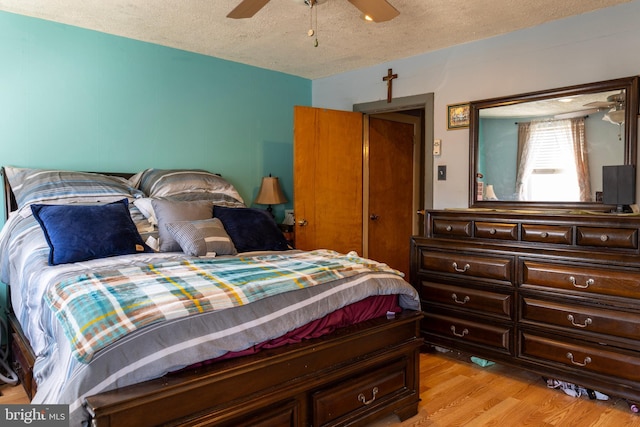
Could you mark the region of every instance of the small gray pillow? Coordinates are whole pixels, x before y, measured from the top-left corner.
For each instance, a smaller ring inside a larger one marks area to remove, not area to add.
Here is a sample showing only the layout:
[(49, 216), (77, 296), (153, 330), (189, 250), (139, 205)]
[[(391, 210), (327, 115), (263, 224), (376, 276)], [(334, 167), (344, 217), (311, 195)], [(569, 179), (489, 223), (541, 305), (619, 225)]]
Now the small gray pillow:
[(171, 222), (166, 224), (166, 228), (181, 247), (184, 253), (191, 256), (220, 255), (236, 255), (237, 251), (225, 229), (221, 221), (216, 218), (203, 220)]
[(178, 201), (154, 199), (152, 202), (152, 206), (158, 220), (159, 252), (177, 252), (181, 251), (181, 247), (176, 241), (165, 225), (172, 222), (211, 219), (213, 216), (213, 205), (211, 201), (201, 200), (203, 201)]

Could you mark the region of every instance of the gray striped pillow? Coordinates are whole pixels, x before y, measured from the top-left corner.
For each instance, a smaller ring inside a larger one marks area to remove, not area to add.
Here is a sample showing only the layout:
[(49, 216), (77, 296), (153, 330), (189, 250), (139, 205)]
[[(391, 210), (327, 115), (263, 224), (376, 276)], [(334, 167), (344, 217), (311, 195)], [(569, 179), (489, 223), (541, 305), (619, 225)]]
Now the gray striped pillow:
[(138, 188), (151, 198), (158, 198), (189, 201), (198, 200), (210, 200), (216, 205), (235, 207), (245, 207), (243, 200), (233, 185), (220, 176), (203, 170), (192, 169), (178, 170), (148, 169), (131, 178), (138, 181)]
[(19, 208), (34, 203), (90, 203), (95, 202), (108, 203), (118, 201), (124, 198), (132, 200), (136, 197), (142, 197), (144, 193), (131, 186), (127, 179), (95, 173), (71, 171), (5, 167), (5, 172), (12, 188)]
[(192, 256), (236, 255), (237, 251), (229, 236), (226, 232), (222, 223), (218, 218), (212, 218), (204, 220), (186, 221), (171, 222), (166, 224), (167, 229), (182, 249), (185, 254)]

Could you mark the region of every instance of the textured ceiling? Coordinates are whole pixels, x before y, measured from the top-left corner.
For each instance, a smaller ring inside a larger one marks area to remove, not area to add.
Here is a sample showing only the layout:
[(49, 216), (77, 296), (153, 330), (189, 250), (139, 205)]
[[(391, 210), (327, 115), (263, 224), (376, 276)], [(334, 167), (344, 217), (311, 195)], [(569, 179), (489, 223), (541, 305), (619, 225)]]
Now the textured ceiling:
[[(381, 23), (368, 23), (363, 20), (359, 11), (346, 0), (320, 0), (311, 19), (310, 8), (301, 0), (272, 0), (252, 18), (239, 20), (225, 17), (241, 0), (0, 0), (0, 10), (39, 18), (212, 56), (311, 79), (315, 79), (498, 35), (629, 1), (625, 0), (473, 0), (462, 1), (442, 0), (388, 0), (401, 13), (394, 20)], [(313, 38), (307, 35), (312, 20), (316, 34)], [(313, 46), (317, 35), (318, 47)]]

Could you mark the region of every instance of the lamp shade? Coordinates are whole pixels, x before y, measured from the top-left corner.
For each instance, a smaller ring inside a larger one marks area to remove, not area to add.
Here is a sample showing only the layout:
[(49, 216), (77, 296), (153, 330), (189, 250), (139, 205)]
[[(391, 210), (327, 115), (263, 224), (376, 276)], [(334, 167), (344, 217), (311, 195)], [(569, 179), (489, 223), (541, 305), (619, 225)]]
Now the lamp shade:
[(286, 203), (287, 199), (282, 191), (279, 181), (277, 177), (268, 176), (262, 178), (262, 182), (257, 196), (253, 203), (259, 204), (272, 205)]
[(486, 190), (485, 199), (488, 200), (498, 200), (498, 198), (495, 193), (493, 185), (490, 184), (486, 186)]

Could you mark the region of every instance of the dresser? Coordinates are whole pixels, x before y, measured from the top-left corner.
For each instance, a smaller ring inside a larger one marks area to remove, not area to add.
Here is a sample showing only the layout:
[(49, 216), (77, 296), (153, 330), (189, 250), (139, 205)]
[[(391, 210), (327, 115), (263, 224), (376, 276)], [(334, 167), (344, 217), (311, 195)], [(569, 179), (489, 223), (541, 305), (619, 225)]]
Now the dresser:
[(614, 396), (640, 402), (640, 250), (639, 246), (640, 216), (610, 214), (525, 212), (469, 209), (426, 212), (425, 237), (413, 237), (411, 243), (411, 282), (419, 291), (425, 316), (421, 323), (421, 333), (428, 344), (458, 350), (473, 356), (534, 371), (543, 376), (568, 381)]

